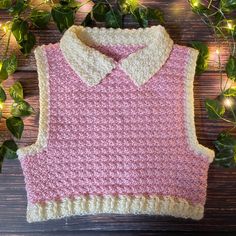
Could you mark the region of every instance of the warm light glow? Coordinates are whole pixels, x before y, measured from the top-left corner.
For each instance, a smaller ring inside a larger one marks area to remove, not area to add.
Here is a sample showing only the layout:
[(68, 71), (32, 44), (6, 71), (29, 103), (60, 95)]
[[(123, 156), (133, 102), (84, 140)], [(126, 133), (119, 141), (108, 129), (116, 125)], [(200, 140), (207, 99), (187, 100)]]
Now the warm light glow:
[(0, 110), (4, 109), (3, 108), (3, 104), (4, 103), (0, 102)]
[(139, 4), (139, 0), (126, 0), (126, 4), (127, 4), (134, 7), (138, 5)]
[(218, 49), (216, 49), (216, 54), (219, 55), (220, 54), (220, 50)]
[(232, 23), (231, 22), (227, 22), (227, 25), (228, 29), (232, 30), (234, 28)]
[(225, 98), (223, 102), (225, 107), (231, 107), (233, 104), (233, 100), (229, 98)]
[(199, 5), (199, 0), (191, 0), (190, 2), (192, 7), (198, 7)]
[(2, 28), (5, 33), (7, 32), (8, 28), (7, 26), (3, 26)]

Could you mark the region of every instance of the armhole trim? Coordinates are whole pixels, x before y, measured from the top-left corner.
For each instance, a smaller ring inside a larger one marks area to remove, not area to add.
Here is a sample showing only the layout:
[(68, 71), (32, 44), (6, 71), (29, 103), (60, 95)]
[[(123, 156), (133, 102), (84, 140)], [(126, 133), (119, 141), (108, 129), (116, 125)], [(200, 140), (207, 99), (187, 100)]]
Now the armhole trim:
[(40, 112), (39, 117), (39, 123), (38, 134), (36, 142), (34, 144), (24, 147), (18, 148), (17, 153), (18, 157), (20, 160), (26, 156), (30, 155), (34, 155), (41, 151), (47, 147), (48, 133), (48, 128), (49, 106), (49, 79), (48, 66), (48, 62), (45, 49), (45, 48), (44, 44), (43, 46), (38, 46), (35, 50), (34, 52), (36, 61), (38, 77), (39, 95), (39, 108)]
[(199, 143), (196, 135), (196, 131), (194, 117), (195, 117), (194, 110), (194, 98), (193, 85), (195, 74), (196, 64), (199, 52), (195, 49), (191, 48), (189, 48), (189, 54), (187, 63), (185, 71), (185, 79), (184, 83), (185, 91), (185, 99), (184, 103), (185, 109), (185, 126), (187, 134), (187, 140), (190, 147), (195, 153), (204, 157), (208, 159), (209, 163), (211, 163), (214, 159), (215, 154), (214, 151), (204, 146)]

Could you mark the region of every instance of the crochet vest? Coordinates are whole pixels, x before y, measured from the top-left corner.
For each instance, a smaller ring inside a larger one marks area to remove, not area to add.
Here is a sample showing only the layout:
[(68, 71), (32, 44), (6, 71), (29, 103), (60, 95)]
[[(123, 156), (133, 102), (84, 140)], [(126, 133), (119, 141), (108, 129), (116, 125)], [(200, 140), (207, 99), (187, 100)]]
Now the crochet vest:
[(34, 144), (20, 148), (17, 152), (24, 172), (27, 194), (27, 222), (41, 221), (77, 215), (106, 213), (167, 215), (186, 218), (199, 219), (203, 217), (206, 194), (208, 168), (214, 157), (213, 151), (199, 144), (195, 132), (193, 98), (193, 84), (198, 50), (175, 44), (161, 25), (143, 29), (123, 29), (85, 28), (81, 26), (73, 26), (66, 31), (58, 43), (40, 46), (35, 51), (38, 73), (40, 96), (40, 106), (39, 129), (37, 140)]

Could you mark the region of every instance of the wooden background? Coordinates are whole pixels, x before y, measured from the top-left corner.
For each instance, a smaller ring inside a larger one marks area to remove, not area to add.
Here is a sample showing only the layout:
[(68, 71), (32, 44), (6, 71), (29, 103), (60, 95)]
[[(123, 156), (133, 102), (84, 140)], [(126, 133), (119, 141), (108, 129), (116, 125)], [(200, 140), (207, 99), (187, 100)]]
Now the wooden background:
[[(171, 217), (151, 216), (113, 215), (86, 216), (76, 217), (61, 220), (38, 223), (28, 224), (25, 218), (26, 204), (26, 195), (23, 176), (18, 160), (14, 161), (5, 161), (3, 168), (3, 174), (0, 175), (0, 235), (30, 235), (34, 233), (34, 235), (78, 235), (78, 231), (83, 235), (94, 235), (96, 230), (98, 235), (150, 235), (154, 234), (161, 235), (167, 235), (171, 232), (178, 231), (185, 231), (184, 235), (194, 231), (236, 231), (236, 169), (229, 169), (217, 168), (211, 165), (209, 173), (208, 184), (208, 193), (204, 219), (197, 222), (190, 220), (176, 219)], [(210, 46), (211, 53), (209, 70), (201, 76), (195, 78), (194, 88), (195, 100), (195, 119), (198, 139), (200, 143), (212, 148), (212, 142), (216, 137), (219, 132), (227, 127), (225, 123), (209, 121), (204, 110), (203, 102), (205, 98), (213, 98), (219, 93), (219, 81), (215, 61), (216, 57), (215, 53), (216, 47), (211, 33), (198, 17), (193, 14), (186, 0), (158, 1), (151, 0), (141, 1), (146, 5), (152, 7), (158, 7), (164, 11), (166, 22), (165, 26), (175, 43), (186, 45), (192, 40), (200, 40), (205, 42)], [(22, 82), (24, 88), (26, 100), (34, 107), (37, 112), (35, 116), (26, 119), (25, 130), (20, 145), (29, 145), (36, 141), (38, 126), (38, 114), (39, 110), (38, 105), (38, 88), (37, 75), (33, 53), (27, 58), (21, 56), (19, 69), (5, 85), (7, 87), (15, 80)], [(57, 42), (61, 36), (52, 23), (47, 29), (39, 31), (35, 30), (37, 37), (37, 44), (44, 44)], [(1, 121), (0, 129), (1, 139), (5, 138), (9, 135)], [(4, 21), (8, 19), (7, 14), (2, 11), (0, 14), (0, 21)], [(127, 21), (126, 27), (136, 27), (134, 23)], [(224, 59), (228, 56), (224, 47), (222, 51)], [(5, 111), (7, 112), (10, 99), (6, 104)], [(77, 25), (81, 20), (81, 16), (78, 16)], [(14, 49), (14, 41), (10, 47)]]

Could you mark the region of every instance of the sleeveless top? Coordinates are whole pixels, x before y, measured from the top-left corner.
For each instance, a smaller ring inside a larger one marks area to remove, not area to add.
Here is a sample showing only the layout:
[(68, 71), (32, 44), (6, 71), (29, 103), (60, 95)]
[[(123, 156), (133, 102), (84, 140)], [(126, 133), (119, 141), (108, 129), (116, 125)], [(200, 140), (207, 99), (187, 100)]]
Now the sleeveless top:
[(35, 51), (38, 75), (40, 96), (40, 107), (39, 128), (37, 140), (34, 144), (17, 150), (25, 179), (27, 194), (27, 221), (32, 222), (78, 215), (107, 213), (128, 214), (168, 215), (186, 218), (199, 219), (203, 217), (206, 195), (208, 168), (214, 157), (213, 151), (199, 144), (196, 135), (194, 122), (193, 83), (198, 51), (190, 47), (174, 44), (164, 27), (159, 25), (143, 29), (114, 29), (82, 27), (74, 25), (66, 31), (58, 43), (38, 46)]

